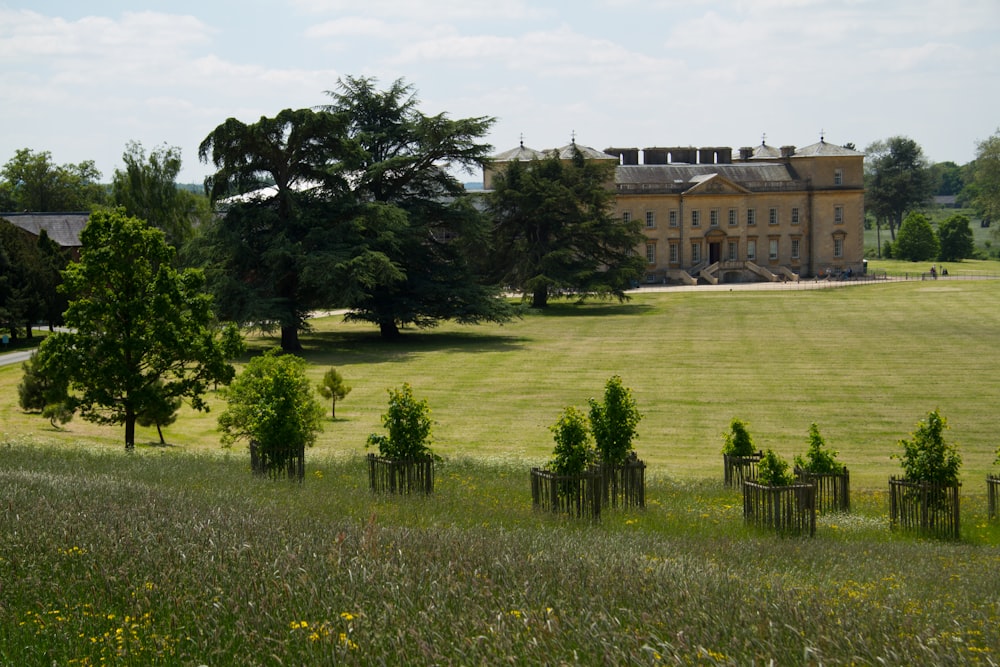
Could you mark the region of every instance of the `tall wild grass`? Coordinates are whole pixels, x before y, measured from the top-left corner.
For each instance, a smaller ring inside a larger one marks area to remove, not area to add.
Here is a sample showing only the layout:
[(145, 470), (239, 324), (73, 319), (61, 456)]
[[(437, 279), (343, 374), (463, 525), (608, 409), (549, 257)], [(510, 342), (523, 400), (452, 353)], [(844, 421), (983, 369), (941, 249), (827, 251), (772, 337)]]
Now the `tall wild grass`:
[(361, 456), (311, 457), (303, 485), (253, 478), (245, 452), (216, 455), (142, 449), (131, 455), (105, 449), (68, 448), (19, 440), (0, 444), (0, 664), (7, 665), (615, 664), (997, 664), (1000, 644), (1000, 529), (985, 521), (982, 496), (966, 498), (962, 543), (929, 542), (889, 532), (884, 494), (874, 490), (854, 495), (854, 514), (822, 517), (815, 539), (782, 538), (743, 527), (739, 496), (716, 480), (648, 479), (646, 511), (607, 511), (598, 525), (532, 513), (527, 465), (515, 459), (445, 459), (438, 468), (436, 492), (428, 497), (371, 496)]

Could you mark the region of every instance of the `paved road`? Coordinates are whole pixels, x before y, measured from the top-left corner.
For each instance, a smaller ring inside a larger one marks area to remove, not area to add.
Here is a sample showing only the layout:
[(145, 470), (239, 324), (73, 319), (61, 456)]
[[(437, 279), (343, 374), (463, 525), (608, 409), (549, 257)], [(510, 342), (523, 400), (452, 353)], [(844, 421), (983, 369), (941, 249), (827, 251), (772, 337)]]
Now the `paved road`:
[(34, 350), (20, 350), (20, 351), (5, 353), (0, 353), (0, 366), (24, 362), (32, 355), (34, 354)]

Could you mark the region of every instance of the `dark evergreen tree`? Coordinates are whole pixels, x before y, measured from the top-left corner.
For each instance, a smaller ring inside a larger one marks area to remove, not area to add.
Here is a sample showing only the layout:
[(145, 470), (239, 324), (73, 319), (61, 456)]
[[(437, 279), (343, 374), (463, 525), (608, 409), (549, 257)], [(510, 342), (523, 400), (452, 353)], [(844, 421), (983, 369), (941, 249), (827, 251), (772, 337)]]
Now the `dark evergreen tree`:
[(637, 220), (627, 222), (614, 218), (611, 213), (614, 196), (614, 162), (588, 160), (574, 147), (573, 159), (566, 161), (555, 155), (528, 163), (513, 162), (495, 179), (489, 207), (494, 219), (493, 267), (500, 282), (522, 292), (534, 308), (544, 308), (553, 294), (567, 293), (580, 297), (591, 295), (626, 299), (625, 290), (640, 278), (645, 263), (635, 250), (644, 241)]
[(965, 215), (955, 214), (939, 224), (937, 234), (940, 244), (939, 261), (957, 261), (973, 257), (975, 250), (974, 238), (969, 219)]
[(384, 337), (397, 337), (403, 325), (427, 327), (448, 319), (464, 323), (508, 320), (513, 312), (496, 286), (485, 282), (474, 260), (488, 240), (488, 220), (473, 207), (463, 186), (448, 170), (482, 168), (491, 147), (481, 141), (494, 119), (481, 117), (452, 120), (442, 113), (431, 117), (421, 113), (412, 87), (397, 79), (386, 91), (377, 90), (374, 78), (341, 78), (328, 112), (347, 118), (347, 135), (360, 149), (349, 162), (352, 192), (364, 233), (357, 239), (359, 251), (391, 262), (377, 271), (341, 272), (350, 285), (346, 292), (350, 318), (375, 323)]

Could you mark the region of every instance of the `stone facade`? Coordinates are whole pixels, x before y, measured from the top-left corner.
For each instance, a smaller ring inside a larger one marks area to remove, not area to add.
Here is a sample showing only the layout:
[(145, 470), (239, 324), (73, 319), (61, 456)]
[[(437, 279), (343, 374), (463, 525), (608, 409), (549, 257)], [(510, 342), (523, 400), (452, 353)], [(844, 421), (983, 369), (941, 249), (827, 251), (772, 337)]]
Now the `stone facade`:
[[(646, 283), (703, 283), (788, 280), (863, 272), (863, 228), (864, 212), (863, 153), (821, 141), (805, 148), (760, 146), (740, 149), (736, 155), (726, 147), (691, 148), (685, 147), (609, 148), (602, 152), (578, 146), (589, 159), (617, 159), (615, 214), (624, 219), (638, 219), (647, 240), (637, 251), (647, 258)], [(484, 175), (484, 187), (491, 188), (493, 171), (511, 160), (527, 160), (549, 154), (521, 147), (496, 156)], [(574, 145), (556, 149), (562, 155)]]

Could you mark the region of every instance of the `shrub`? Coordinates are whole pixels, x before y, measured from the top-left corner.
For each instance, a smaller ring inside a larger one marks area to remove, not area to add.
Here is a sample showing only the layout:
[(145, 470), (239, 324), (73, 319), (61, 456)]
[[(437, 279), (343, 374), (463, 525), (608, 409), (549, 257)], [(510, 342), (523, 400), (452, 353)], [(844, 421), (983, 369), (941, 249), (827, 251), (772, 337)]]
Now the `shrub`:
[(223, 433), (223, 443), (229, 445), (239, 439), (256, 442), (269, 465), (279, 468), (287, 463), (288, 458), (305, 447), (313, 444), (317, 434), (322, 428), (321, 422), (323, 411), (305, 374), (305, 360), (292, 355), (282, 355), (280, 350), (274, 349), (252, 359), (229, 387), (223, 389), (222, 393), (228, 405), (217, 421)]
[(430, 409), (426, 400), (417, 400), (413, 395), (412, 388), (407, 382), (398, 389), (389, 389), (388, 409), (382, 416), (382, 423), (389, 435), (370, 434), (365, 447), (377, 446), (382, 457), (400, 460), (414, 460), (434, 456), (429, 447), (433, 422), (430, 417)]
[(591, 444), (588, 421), (586, 415), (570, 405), (564, 411), (562, 416), (554, 425), (550, 426), (556, 445), (553, 451), (553, 457), (549, 463), (549, 468), (558, 475), (580, 475), (596, 461), (596, 452)]
[(928, 414), (927, 419), (920, 421), (910, 440), (900, 440), (899, 445), (904, 449), (901, 454), (892, 454), (893, 458), (900, 459), (906, 480), (928, 482), (948, 486), (958, 484), (958, 474), (961, 464), (961, 457), (954, 445), (946, 443), (943, 437), (943, 432), (947, 427), (947, 420), (935, 410)]
[(772, 486), (786, 486), (792, 484), (794, 481), (792, 474), (788, 471), (789, 466), (787, 462), (770, 449), (766, 449), (758, 465), (757, 476), (756, 481), (763, 485)]
[(920, 212), (911, 212), (903, 221), (897, 234), (893, 256), (894, 258), (912, 261), (926, 261), (936, 259), (940, 251), (940, 243), (929, 219)]
[(617, 375), (610, 378), (606, 383), (603, 403), (599, 403), (593, 398), (589, 400), (590, 409), (589, 418), (597, 452), (603, 464), (622, 466), (633, 448), (632, 441), (636, 436), (636, 427), (642, 416), (638, 410), (630, 389), (622, 386), (622, 379)]
[(837, 452), (827, 448), (816, 423), (812, 423), (809, 430), (808, 447), (805, 458), (796, 454), (794, 461), (796, 466), (807, 472), (818, 474), (842, 474), (844, 465), (836, 460)]
[(723, 434), (724, 441), (723, 454), (731, 456), (749, 456), (755, 453), (753, 441), (747, 429), (747, 424), (738, 418), (733, 418), (730, 425), (730, 430)]

